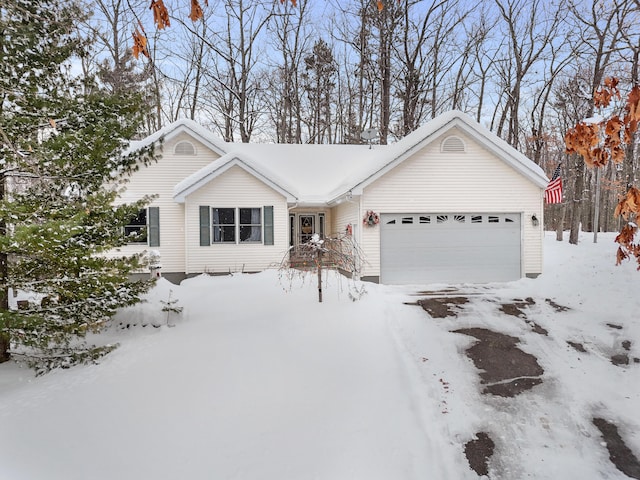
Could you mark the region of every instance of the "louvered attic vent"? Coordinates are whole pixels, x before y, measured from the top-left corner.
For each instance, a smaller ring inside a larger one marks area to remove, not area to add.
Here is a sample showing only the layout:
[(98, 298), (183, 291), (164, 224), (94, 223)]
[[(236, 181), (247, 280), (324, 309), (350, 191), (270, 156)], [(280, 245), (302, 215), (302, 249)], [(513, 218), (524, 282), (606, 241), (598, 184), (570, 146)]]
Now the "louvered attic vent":
[(442, 141), (441, 148), (442, 153), (462, 153), (466, 151), (465, 144), (462, 139), (456, 136), (451, 136), (446, 138)]
[(189, 142), (185, 141), (180, 141), (182, 142), (177, 143), (173, 152), (177, 155), (195, 155), (195, 149), (193, 145)]

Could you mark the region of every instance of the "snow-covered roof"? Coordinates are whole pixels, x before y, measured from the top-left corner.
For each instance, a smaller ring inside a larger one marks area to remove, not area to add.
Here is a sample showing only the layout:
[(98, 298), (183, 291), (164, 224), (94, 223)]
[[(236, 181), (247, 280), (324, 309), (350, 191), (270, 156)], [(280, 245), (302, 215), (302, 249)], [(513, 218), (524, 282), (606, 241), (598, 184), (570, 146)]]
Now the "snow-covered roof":
[(174, 199), (179, 203), (183, 203), (188, 195), (194, 192), (234, 166), (238, 166), (263, 182), (286, 197), (289, 202), (295, 202), (297, 198), (296, 194), (292, 192), (292, 188), (283, 180), (271, 172), (267, 172), (263, 173), (263, 169), (258, 162), (254, 162), (248, 157), (237, 152), (232, 152), (227, 154), (179, 182), (174, 188)]
[(458, 128), (471, 137), (521, 174), (543, 189), (549, 180), (542, 168), (489, 130), (478, 123), (462, 111), (453, 110), (439, 116), (414, 131), (399, 141), (386, 147), (385, 156), (380, 158), (380, 165), (374, 169), (356, 185), (351, 187), (351, 191), (355, 194), (360, 194), (362, 189), (401, 163), (413, 154), (426, 146), (452, 128)]
[(201, 142), (206, 146), (218, 154), (222, 155), (227, 152), (226, 147), (227, 143), (217, 137), (213, 133), (196, 122), (189, 119), (180, 119), (164, 127), (153, 134), (140, 141), (133, 141), (130, 145), (130, 150), (134, 150), (146, 147), (163, 139), (167, 142), (180, 133), (186, 133), (195, 139)]
[(539, 187), (544, 188), (548, 182), (548, 178), (540, 167), (463, 112), (451, 111), (434, 119), (399, 141), (390, 145), (345, 145), (228, 143), (220, 140), (211, 132), (191, 120), (179, 120), (139, 143), (139, 146), (147, 145), (163, 137), (167, 140), (181, 132), (186, 132), (221, 155), (219, 159), (178, 183), (174, 189), (174, 199), (182, 203), (187, 196), (233, 166), (239, 166), (281, 193), (291, 202), (312, 205), (328, 204), (349, 193), (357, 195), (369, 184), (379, 178), (452, 128), (458, 128)]

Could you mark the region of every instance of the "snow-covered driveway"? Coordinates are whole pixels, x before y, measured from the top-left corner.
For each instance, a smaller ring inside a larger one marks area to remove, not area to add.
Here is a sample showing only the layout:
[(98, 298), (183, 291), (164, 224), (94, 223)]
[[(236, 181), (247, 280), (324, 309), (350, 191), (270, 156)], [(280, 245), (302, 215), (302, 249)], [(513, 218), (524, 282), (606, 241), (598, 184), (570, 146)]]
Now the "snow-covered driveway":
[(365, 298), (355, 303), (334, 284), (326, 287), (324, 303), (317, 303), (315, 285), (294, 286), (291, 292), (285, 291), (273, 271), (258, 275), (191, 279), (178, 288), (163, 281), (150, 304), (137, 309), (127, 321), (144, 321), (152, 315), (163, 315), (158, 299), (167, 299), (169, 287), (185, 309), (175, 328), (140, 328), (123, 332), (122, 346), (97, 366), (55, 372), (31, 382), (25, 380), (0, 397), (0, 478), (10, 480), (115, 479), (380, 479), (460, 478), (448, 466), (465, 460), (460, 450), (445, 439), (431, 434), (428, 419), (436, 405), (425, 404), (416, 393), (412, 370), (399, 349), (388, 321), (399, 309), (375, 293), (377, 286), (371, 285)]
[[(640, 300), (637, 294), (639, 274), (632, 263), (615, 268), (613, 236), (596, 245), (585, 241), (578, 247), (556, 242), (547, 234), (545, 273), (537, 279), (482, 286), (448, 286), (448, 294), (467, 297), (453, 317), (439, 318), (412, 304), (426, 295), (415, 295), (418, 290), (439, 290), (446, 286), (396, 287), (368, 284), (363, 298), (353, 303), (334, 277), (324, 290), (324, 302), (318, 305), (315, 279), (284, 289), (274, 270), (254, 275), (193, 278), (176, 287), (163, 280), (151, 294), (149, 302), (122, 313), (120, 319), (132, 327), (108, 332), (100, 340), (112, 339), (122, 344), (97, 366), (77, 367), (33, 379), (33, 373), (12, 363), (0, 365), (0, 480), (310, 480), (478, 480), (464, 453), (466, 443), (486, 432), (496, 445), (488, 464), (489, 477), (495, 480), (530, 479), (628, 480), (629, 476), (613, 464), (596, 418), (616, 425), (629, 453), (625, 463), (632, 478), (640, 478), (640, 425), (637, 418), (640, 401)], [(481, 383), (484, 373), (467, 355), (478, 339), (467, 333), (482, 329), (518, 338), (518, 348), (535, 358), (544, 371), (534, 387), (512, 398), (480, 393), (497, 381)], [(150, 323), (166, 323), (161, 301), (168, 301), (170, 288), (184, 310), (174, 327), (153, 328)], [(521, 306), (523, 315), (506, 313), (515, 306)]]

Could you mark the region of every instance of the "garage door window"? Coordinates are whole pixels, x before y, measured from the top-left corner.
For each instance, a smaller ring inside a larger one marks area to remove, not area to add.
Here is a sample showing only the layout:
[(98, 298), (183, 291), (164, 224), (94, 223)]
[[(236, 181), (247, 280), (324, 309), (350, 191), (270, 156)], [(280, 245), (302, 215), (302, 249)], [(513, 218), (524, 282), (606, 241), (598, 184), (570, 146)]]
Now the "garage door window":
[(395, 214), (383, 214), (380, 235), (380, 278), (383, 283), (414, 284), (422, 283), (507, 281), (521, 278), (521, 219), (518, 213), (407, 213), (399, 212)]

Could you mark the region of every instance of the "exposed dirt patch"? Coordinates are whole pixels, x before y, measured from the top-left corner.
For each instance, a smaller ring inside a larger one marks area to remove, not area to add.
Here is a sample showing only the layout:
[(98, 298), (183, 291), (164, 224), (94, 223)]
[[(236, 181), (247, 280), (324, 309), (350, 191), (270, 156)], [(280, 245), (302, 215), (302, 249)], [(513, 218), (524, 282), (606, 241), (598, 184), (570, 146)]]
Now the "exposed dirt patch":
[(605, 324), (610, 328), (620, 330), (624, 328), (620, 325), (609, 323)]
[(476, 435), (476, 439), (470, 441), (465, 444), (464, 452), (470, 466), (479, 476), (488, 475), (488, 462), (494, 451), (495, 444), (486, 432), (478, 432)]
[(627, 446), (619, 434), (617, 426), (601, 418), (593, 418), (592, 423), (599, 429), (606, 444), (607, 449), (609, 453), (609, 458), (616, 468), (628, 476), (635, 479), (640, 479), (640, 462), (631, 450)]
[(516, 347), (520, 340), (514, 337), (481, 328), (458, 329), (453, 332), (473, 336), (480, 341), (467, 349), (466, 354), (473, 362), (476, 367), (481, 371), (480, 375), (483, 384), (489, 384), (482, 393), (493, 394), (508, 397), (512, 397), (541, 383), (542, 379), (534, 377), (540, 377), (544, 372), (543, 368), (539, 365), (535, 356), (524, 352)]
[(587, 351), (582, 343), (577, 342), (567, 341), (568, 346), (569, 345), (579, 352), (584, 353), (588, 352)]
[(434, 297), (432, 298), (427, 298), (416, 301), (416, 304), (421, 306), (431, 317), (436, 318), (456, 317), (461, 310), (461, 306), (469, 302), (468, 297)]
[[(617, 366), (625, 365), (629, 365), (631, 362), (636, 363), (640, 363), (640, 359), (634, 357), (630, 357), (627, 353), (623, 353), (612, 355), (610, 359), (611, 363)], [(621, 341), (622, 348), (628, 353), (631, 349), (632, 342), (628, 340)]]
[(542, 327), (538, 324), (532, 321), (527, 321), (527, 323), (531, 328), (533, 332), (542, 335), (546, 336), (548, 335), (548, 331), (544, 328)]
[(521, 299), (514, 299), (512, 303), (505, 303), (500, 306), (500, 310), (504, 313), (521, 318), (526, 318), (526, 314), (522, 309), (535, 304), (535, 301), (530, 297), (523, 300)]
[(512, 303), (507, 303), (501, 304), (500, 309), (503, 313), (523, 319), (531, 328), (534, 333), (547, 336), (548, 332), (547, 330), (535, 322), (527, 320), (527, 316), (525, 310), (528, 306), (535, 305), (535, 299), (529, 297), (523, 300), (521, 299), (514, 299)]
[(538, 377), (533, 378), (521, 378), (515, 379), (509, 382), (490, 385), (485, 388), (482, 393), (485, 394), (490, 394), (503, 397), (513, 397), (542, 383), (542, 379)]
[(612, 355), (610, 359), (610, 360), (612, 364), (617, 366), (624, 365), (629, 365), (630, 362), (629, 357), (627, 354), (623, 353), (624, 354), (620, 354)]
[(562, 312), (570, 310), (570, 308), (566, 306), (561, 305), (552, 300), (553, 299), (548, 299), (548, 298), (544, 300), (557, 312)]

